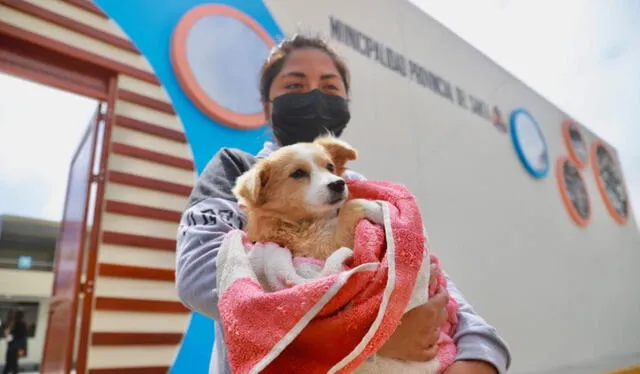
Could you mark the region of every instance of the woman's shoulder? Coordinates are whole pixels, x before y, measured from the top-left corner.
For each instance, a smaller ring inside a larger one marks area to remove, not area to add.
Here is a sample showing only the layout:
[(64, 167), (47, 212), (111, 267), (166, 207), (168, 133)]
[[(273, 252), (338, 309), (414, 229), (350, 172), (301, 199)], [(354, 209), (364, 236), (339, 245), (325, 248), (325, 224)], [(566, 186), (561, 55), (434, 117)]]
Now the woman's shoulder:
[(237, 177), (252, 167), (256, 160), (255, 156), (242, 150), (235, 148), (231, 148), (223, 147), (211, 159), (201, 174), (200, 178), (217, 175), (222, 175), (230, 177)]
[(239, 149), (226, 147), (220, 149), (212, 158), (199, 176), (190, 196), (188, 206), (192, 205), (207, 198), (220, 198), (233, 201), (236, 199), (231, 192), (237, 178), (246, 171), (250, 169), (255, 162), (255, 156)]
[(251, 154), (240, 149), (234, 148), (223, 147), (215, 154), (207, 166), (207, 169), (209, 166), (224, 165), (231, 166), (231, 165), (250, 168), (255, 162), (255, 156)]

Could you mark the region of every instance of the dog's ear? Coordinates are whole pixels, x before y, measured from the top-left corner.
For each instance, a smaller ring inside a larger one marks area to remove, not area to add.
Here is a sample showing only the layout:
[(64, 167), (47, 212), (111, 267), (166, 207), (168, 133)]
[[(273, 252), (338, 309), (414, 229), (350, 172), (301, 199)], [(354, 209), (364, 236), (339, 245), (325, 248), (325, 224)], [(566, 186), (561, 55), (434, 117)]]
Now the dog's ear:
[(249, 208), (262, 204), (262, 195), (269, 178), (271, 170), (270, 164), (265, 160), (260, 160), (253, 167), (238, 177), (232, 191), (238, 200), (240, 207)]
[(352, 146), (345, 142), (334, 137), (328, 136), (320, 137), (313, 142), (325, 148), (334, 162), (336, 169), (336, 174), (341, 176), (345, 172), (347, 161), (357, 160), (357, 152)]

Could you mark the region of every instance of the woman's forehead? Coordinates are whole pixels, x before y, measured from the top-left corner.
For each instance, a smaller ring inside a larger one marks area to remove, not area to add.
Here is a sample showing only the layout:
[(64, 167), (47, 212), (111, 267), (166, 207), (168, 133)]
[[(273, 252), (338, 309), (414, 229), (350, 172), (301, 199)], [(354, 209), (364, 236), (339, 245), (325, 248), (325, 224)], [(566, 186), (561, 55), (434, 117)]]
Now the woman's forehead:
[(307, 76), (311, 74), (315, 75), (338, 74), (338, 71), (332, 59), (326, 52), (313, 48), (306, 48), (291, 52), (287, 58), (280, 74), (281, 76), (293, 73), (301, 73)]

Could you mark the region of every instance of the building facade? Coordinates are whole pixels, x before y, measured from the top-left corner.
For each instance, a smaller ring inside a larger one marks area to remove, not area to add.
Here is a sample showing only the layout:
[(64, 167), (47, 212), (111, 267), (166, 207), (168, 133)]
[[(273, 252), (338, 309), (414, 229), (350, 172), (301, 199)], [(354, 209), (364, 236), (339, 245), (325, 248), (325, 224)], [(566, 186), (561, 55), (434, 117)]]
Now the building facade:
[[(497, 328), (512, 349), (514, 373), (597, 373), (640, 363), (640, 281), (636, 266), (640, 261), (640, 240), (615, 149), (406, 0), (381, 0), (373, 7), (368, 1), (233, 1), (125, 2), (119, 0), (71, 1), (0, 0), (0, 46), (0, 70), (102, 100), (75, 159), (62, 228), (42, 368), (42, 373), (67, 372), (73, 365), (81, 373), (206, 373), (213, 337), (211, 320), (189, 312), (179, 303), (173, 287), (176, 225), (196, 176), (220, 147), (236, 147), (255, 153), (270, 136), (262, 118), (257, 88), (259, 66), (282, 35), (308, 31), (326, 36), (346, 59), (352, 71), (351, 122), (344, 136), (362, 155), (352, 166), (370, 179), (389, 179), (406, 185), (418, 196), (432, 249), (443, 260), (444, 267), (478, 312)], [(87, 194), (89, 185), (96, 185), (97, 195)]]

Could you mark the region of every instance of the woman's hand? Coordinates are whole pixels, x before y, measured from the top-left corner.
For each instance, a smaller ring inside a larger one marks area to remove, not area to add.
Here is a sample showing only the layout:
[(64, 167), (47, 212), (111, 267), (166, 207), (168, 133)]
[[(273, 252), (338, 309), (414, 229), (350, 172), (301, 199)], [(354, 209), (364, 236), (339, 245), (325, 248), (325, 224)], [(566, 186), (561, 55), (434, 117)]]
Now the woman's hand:
[[(438, 294), (433, 297), (425, 304), (419, 306), (405, 313), (398, 327), (389, 339), (381, 348), (377, 353), (382, 356), (409, 361), (428, 361), (436, 357), (439, 348), (437, 344), (442, 323), (449, 317), (445, 308), (449, 299), (449, 293), (443, 288)], [(435, 270), (432, 265), (430, 283), (434, 280)]]

